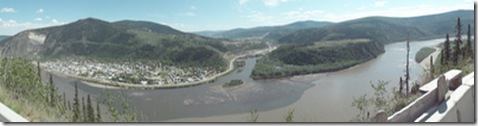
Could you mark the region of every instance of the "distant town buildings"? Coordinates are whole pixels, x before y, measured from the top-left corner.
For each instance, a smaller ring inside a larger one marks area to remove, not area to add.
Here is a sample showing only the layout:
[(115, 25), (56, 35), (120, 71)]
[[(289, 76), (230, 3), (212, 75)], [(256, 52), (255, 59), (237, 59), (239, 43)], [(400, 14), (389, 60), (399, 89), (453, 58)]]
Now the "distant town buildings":
[(173, 66), (162, 65), (161, 63), (152, 63), (130, 62), (125, 61), (120, 63), (104, 63), (91, 60), (87, 60), (83, 58), (65, 58), (67, 59), (47, 61), (40, 64), (47, 70), (60, 73), (72, 75), (92, 78), (96, 79), (109, 80), (118, 82), (138, 84), (147, 85), (165, 85), (172, 84), (189, 83), (199, 81), (216, 74), (220, 72), (211, 68), (180, 68)]

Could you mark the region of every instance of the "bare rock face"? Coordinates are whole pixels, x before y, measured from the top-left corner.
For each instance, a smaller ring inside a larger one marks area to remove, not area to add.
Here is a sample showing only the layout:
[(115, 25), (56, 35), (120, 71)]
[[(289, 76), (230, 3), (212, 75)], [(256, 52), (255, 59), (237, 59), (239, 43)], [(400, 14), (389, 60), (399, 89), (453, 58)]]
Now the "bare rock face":
[(36, 33), (32, 31), (24, 31), (4, 41), (10, 41), (7, 43), (3, 43), (1, 44), (0, 53), (2, 56), (14, 56), (29, 57), (37, 55), (45, 41), (46, 37), (46, 35), (38, 33)]

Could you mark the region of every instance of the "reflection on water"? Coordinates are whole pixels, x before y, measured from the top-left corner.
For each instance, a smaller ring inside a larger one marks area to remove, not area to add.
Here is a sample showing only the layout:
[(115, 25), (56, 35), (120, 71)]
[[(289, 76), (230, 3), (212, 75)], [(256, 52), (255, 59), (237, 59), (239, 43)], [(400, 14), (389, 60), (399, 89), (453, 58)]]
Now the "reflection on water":
[[(384, 80), (391, 82), (387, 88), (396, 87), (399, 77), (404, 75), (406, 51), (404, 42), (400, 42), (387, 45), (385, 47), (386, 52), (375, 59), (349, 69), (336, 72), (296, 76), (290, 78), (270, 80), (253, 80), (249, 77), (257, 59), (259, 58), (250, 58), (246, 60), (246, 64), (242, 70), (233, 72), (216, 80), (215, 82), (187, 88), (167, 89), (151, 90), (131, 89), (123, 90), (130, 98), (131, 103), (139, 114), (140, 121), (161, 121), (184, 118), (190, 118), (213, 117), (241, 113), (246, 113), (252, 110), (256, 109), (260, 112), (270, 111), (271, 113), (280, 109), (287, 108), (292, 108), (296, 110), (296, 114), (307, 114), (310, 121), (347, 121), (355, 115), (357, 111), (351, 107), (352, 98), (367, 93), (371, 93), (370, 81)], [(60, 92), (67, 92), (67, 97), (72, 97), (74, 90), (73, 84), (77, 81), (81, 93), (87, 93), (91, 94), (96, 98), (102, 99), (100, 94), (104, 89), (88, 86), (76, 80), (67, 78), (55, 77), (53, 78)], [(423, 71), (420, 65), (414, 62), (414, 54), (422, 47), (435, 45), (443, 41), (443, 39), (411, 43), (410, 57), (411, 79), (414, 80), (418, 78)], [(223, 84), (234, 79), (240, 79), (244, 81), (244, 84), (232, 87), (222, 88)], [(260, 120), (276, 120), (264, 113)], [(119, 89), (110, 89), (117, 95)], [(244, 121), (241, 117), (235, 121)]]

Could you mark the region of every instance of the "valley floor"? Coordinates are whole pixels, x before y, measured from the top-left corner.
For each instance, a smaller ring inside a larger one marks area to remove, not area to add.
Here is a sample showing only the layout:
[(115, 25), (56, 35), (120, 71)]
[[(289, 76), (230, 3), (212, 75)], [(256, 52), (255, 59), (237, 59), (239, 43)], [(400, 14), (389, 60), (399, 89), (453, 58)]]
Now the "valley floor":
[(234, 70), (234, 62), (238, 59), (244, 57), (260, 55), (263, 55), (270, 52), (275, 49), (277, 48), (273, 46), (268, 46), (268, 48), (249, 51), (239, 54), (235, 55), (231, 55), (230, 57), (234, 57), (229, 61), (228, 69), (220, 73), (214, 74), (207, 74), (207, 76), (202, 78), (203, 79), (195, 79), (195, 81), (189, 81), (177, 83), (169, 84), (152, 84), (154, 85), (146, 84), (141, 84), (127, 83), (110, 80), (102, 78), (96, 78), (81, 76), (79, 74), (75, 74), (67, 73), (53, 70), (47, 68), (47, 70), (56, 75), (67, 77), (70, 77), (78, 79), (85, 81), (91, 86), (102, 88), (117, 88), (121, 87), (132, 88), (146, 88), (150, 89), (163, 88), (175, 88), (192, 86), (205, 83), (212, 81), (213, 81), (217, 78), (227, 74), (233, 70)]

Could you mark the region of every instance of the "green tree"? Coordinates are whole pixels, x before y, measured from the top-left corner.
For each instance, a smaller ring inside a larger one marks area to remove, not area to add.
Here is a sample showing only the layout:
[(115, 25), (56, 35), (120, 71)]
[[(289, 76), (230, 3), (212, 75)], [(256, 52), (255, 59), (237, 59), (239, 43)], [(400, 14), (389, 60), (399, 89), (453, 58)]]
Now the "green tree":
[(63, 100), (63, 109), (67, 109), (67, 106), (68, 108), (66, 101), (67, 103), (66, 98), (65, 92), (63, 92), (63, 98), (62, 96)]
[(457, 23), (457, 24), (455, 28), (456, 29), (456, 33), (457, 33), (455, 37), (456, 37), (455, 40), (455, 45), (453, 61), (454, 61), (454, 65), (457, 65), (459, 61), (462, 52), (461, 51), (461, 42), (462, 44), (461, 37), (461, 29), (462, 25), (461, 24), (460, 19), (458, 16)]
[(68, 107), (67, 105), (68, 109), (68, 110), (72, 111), (71, 104), (69, 100), (67, 101)]
[(402, 77), (400, 77), (399, 82), (399, 92), (401, 93), (403, 89), (403, 81)]
[(372, 97), (368, 97), (367, 94), (365, 94), (357, 98), (353, 98), (352, 106), (357, 108), (359, 111), (355, 118), (352, 119), (352, 121), (359, 122), (365, 122), (370, 121), (370, 114), (371, 112), (375, 112), (379, 110), (383, 110), (388, 111), (392, 110), (392, 105), (388, 104), (390, 101), (390, 97), (386, 88), (385, 89), (386, 85), (390, 82), (380, 80), (375, 84), (371, 82), (371, 86), (374, 90), (374, 94)]
[(434, 67), (433, 56), (430, 56), (430, 69), (429, 67), (430, 71), (430, 79), (433, 79), (434, 78), (435, 68)]
[(410, 45), (408, 39), (406, 45), (407, 46), (407, 50), (406, 65), (406, 73), (405, 77), (406, 91), (407, 96), (409, 92), (409, 81), (410, 77), (409, 72), (409, 59)]
[(255, 109), (249, 113), (251, 114), (245, 118), (246, 121), (251, 122), (257, 122), (259, 115), (256, 109)]
[(359, 112), (356, 116), (352, 121), (358, 122), (362, 122), (370, 120), (369, 119), (369, 101), (366, 94), (363, 95), (357, 98), (354, 97), (353, 99), (352, 106), (357, 108), (358, 110), (359, 108)]
[(73, 106), (73, 122), (77, 122), (80, 121), (80, 111), (79, 102), (78, 93), (77, 82), (75, 82), (75, 95), (73, 101), (74, 101)]
[(466, 56), (472, 58), (473, 60), (474, 56), (474, 53), (472, 48), (473, 48), (471, 44), (471, 28), (470, 24), (468, 24), (467, 35), (467, 39), (466, 50), (464, 54), (466, 54)]
[(377, 84), (373, 84), (371, 81), (371, 86), (374, 90), (374, 95), (371, 100), (371, 101), (374, 105), (376, 110), (381, 110), (386, 109), (387, 105), (387, 101), (389, 98), (387, 94), (389, 93), (385, 87), (388, 83), (388, 82), (380, 80), (379, 80)]
[(288, 122), (293, 122), (293, 116), (294, 110), (293, 109), (289, 109), (289, 110), (284, 118), (285, 121)]
[(50, 93), (49, 91), (50, 97), (50, 102), (51, 106), (55, 106), (56, 100), (56, 95), (55, 97), (56, 91), (55, 87), (53, 83), (52, 75), (50, 73), (49, 78), (49, 85)]
[(118, 111), (115, 106), (115, 101), (114, 103), (115, 98), (110, 92), (105, 90), (103, 95), (105, 95), (106, 99), (103, 101), (105, 105), (106, 105), (108, 109), (108, 113), (110, 117), (109, 117), (113, 122), (117, 122), (121, 120), (120, 119), (119, 116)]
[(95, 120), (95, 119), (94, 108), (93, 110), (91, 99), (89, 93), (87, 96), (87, 122), (94, 122)]
[(102, 121), (101, 117), (101, 113), (99, 104), (97, 101), (97, 105), (96, 110), (97, 108), (96, 112), (97, 114), (95, 120), (96, 118), (96, 122), (101, 122)]
[(37, 73), (39, 78), (41, 78), (41, 74), (40, 63), (41, 62), (37, 61)]
[(444, 43), (444, 51), (443, 58), (445, 59), (441, 59), (443, 63), (443, 65), (446, 65), (444, 66), (448, 65), (450, 59), (451, 51), (449, 37), (448, 33), (446, 36), (446, 39)]
[(82, 114), (81, 118), (82, 116), (82, 121), (85, 122), (87, 122), (88, 116), (88, 114), (86, 108), (84, 97), (83, 96), (81, 102), (82, 100), (82, 109), (81, 116)]

